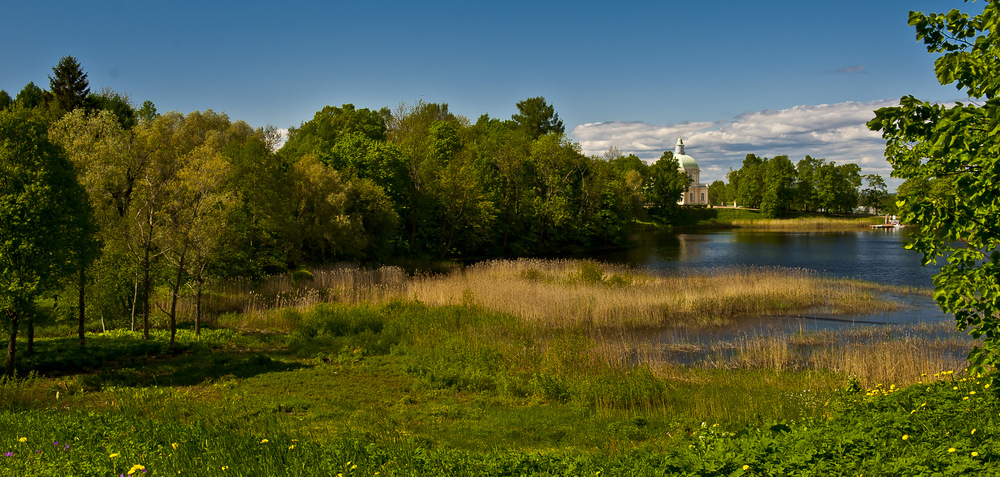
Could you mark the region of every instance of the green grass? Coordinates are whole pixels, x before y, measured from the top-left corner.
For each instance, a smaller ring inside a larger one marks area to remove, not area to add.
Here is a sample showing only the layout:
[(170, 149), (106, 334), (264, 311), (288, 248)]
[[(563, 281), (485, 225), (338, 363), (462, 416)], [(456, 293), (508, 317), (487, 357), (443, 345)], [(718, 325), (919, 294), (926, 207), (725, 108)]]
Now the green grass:
[(643, 364), (595, 360), (588, 350), (596, 345), (585, 329), (537, 330), (509, 316), (468, 306), (431, 307), (415, 303), (394, 302), (382, 305), (323, 305), (302, 313), (292, 333), (239, 333), (227, 328), (205, 330), (199, 338), (187, 329), (179, 332), (177, 352), (167, 352), (168, 334), (158, 330), (147, 343), (137, 332), (89, 334), (86, 351), (77, 350), (73, 337), (38, 338), (35, 356), (21, 363), (23, 372), (33, 366), (40, 374), (0, 384), (0, 453), (0, 475), (120, 475), (141, 464), (149, 475), (465, 475), (776, 475), (941, 474), (988, 473), (1000, 457), (997, 398), (985, 381), (959, 378), (950, 373), (904, 389), (866, 392), (840, 375), (821, 371), (681, 367), (668, 376)]
[[(768, 420), (754, 426), (717, 425), (711, 422), (686, 424), (642, 416), (597, 419), (584, 409), (535, 403), (518, 408), (505, 403), (506, 412), (492, 412), (491, 404), (457, 392), (423, 405), (419, 415), (395, 414), (385, 417), (363, 405), (378, 405), (385, 397), (370, 397), (368, 402), (342, 403), (343, 429), (336, 437), (325, 434), (306, 408), (265, 406), (274, 396), (255, 398), (231, 388), (225, 401), (226, 411), (195, 403), (200, 398), (182, 390), (155, 388), (106, 390), (107, 408), (96, 411), (83, 409), (0, 411), (0, 451), (9, 452), (0, 471), (4, 475), (103, 475), (123, 473), (139, 463), (152, 475), (224, 475), (380, 475), (649, 475), (997, 475), (999, 455), (996, 396), (976, 380), (957, 380), (912, 387), (877, 396), (843, 393), (818, 406), (826, 410), (823, 416), (792, 421)], [(425, 427), (454, 438), (435, 440), (424, 433), (399, 430), (399, 417), (422, 420)], [(490, 424), (458, 436), (451, 422), (485, 420)], [(462, 445), (462, 439), (495, 442), (491, 448), (469, 448)], [(655, 436), (674, 435), (666, 443)]]

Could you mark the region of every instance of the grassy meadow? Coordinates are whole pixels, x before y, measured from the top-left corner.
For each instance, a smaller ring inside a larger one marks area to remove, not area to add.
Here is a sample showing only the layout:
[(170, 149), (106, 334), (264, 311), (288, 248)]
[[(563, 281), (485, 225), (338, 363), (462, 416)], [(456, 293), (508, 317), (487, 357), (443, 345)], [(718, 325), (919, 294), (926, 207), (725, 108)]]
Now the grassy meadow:
[[(754, 328), (726, 332), (742, 322), (816, 313), (872, 313), (892, 310), (884, 285), (825, 278), (801, 270), (739, 269), (663, 274), (586, 261), (488, 261), (446, 274), (409, 276), (397, 269), (362, 270), (348, 267), (295, 273), (254, 283), (235, 281), (215, 284), (207, 299), (208, 323), (197, 337), (189, 326), (179, 330), (177, 352), (168, 353), (169, 332), (158, 328), (146, 342), (138, 331), (89, 332), (86, 349), (80, 350), (67, 325), (40, 326), (33, 355), (21, 357), (22, 377), (0, 384), (0, 475), (610, 475), (963, 474), (996, 468), (999, 407), (989, 381), (962, 375), (963, 356), (973, 344), (944, 323), (905, 327), (852, 327), (848, 331), (800, 333)], [(194, 304), (186, 301), (183, 312), (193, 314)]]

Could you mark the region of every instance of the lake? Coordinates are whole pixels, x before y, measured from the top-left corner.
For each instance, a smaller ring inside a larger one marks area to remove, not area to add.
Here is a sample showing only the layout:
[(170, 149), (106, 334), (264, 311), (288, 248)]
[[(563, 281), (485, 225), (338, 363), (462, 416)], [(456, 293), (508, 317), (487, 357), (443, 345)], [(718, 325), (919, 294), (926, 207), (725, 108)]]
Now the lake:
[[(588, 256), (597, 260), (659, 270), (702, 269), (737, 266), (756, 266), (806, 269), (829, 276), (851, 278), (888, 284), (929, 288), (933, 287), (932, 276), (938, 271), (936, 266), (921, 267), (921, 254), (903, 248), (910, 232), (906, 228), (888, 231), (872, 230), (825, 232), (753, 231), (736, 230), (676, 233), (644, 233), (633, 236), (634, 248)], [(948, 321), (951, 317), (942, 313), (930, 297), (917, 295), (887, 295), (886, 299), (902, 303), (905, 307), (890, 314), (850, 316), (830, 316), (816, 315), (807, 320), (797, 319), (784, 320), (787, 327), (824, 330), (859, 324), (907, 324)], [(766, 322), (772, 326), (778, 324), (772, 318)]]

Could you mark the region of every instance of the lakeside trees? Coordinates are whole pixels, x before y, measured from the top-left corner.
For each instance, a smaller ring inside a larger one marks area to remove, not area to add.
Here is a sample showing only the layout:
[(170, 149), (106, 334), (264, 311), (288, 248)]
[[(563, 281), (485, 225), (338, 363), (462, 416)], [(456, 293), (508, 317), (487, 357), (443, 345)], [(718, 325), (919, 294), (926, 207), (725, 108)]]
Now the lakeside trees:
[[(851, 213), (859, 206), (865, 206), (874, 211), (880, 211), (889, 197), (883, 179), (876, 175), (862, 176), (860, 167), (852, 163), (838, 165), (834, 162), (807, 156), (794, 165), (787, 156), (761, 157), (749, 153), (744, 160), (741, 168), (728, 173), (729, 184), (713, 184), (716, 190), (713, 195), (744, 207), (759, 208), (764, 216), (770, 218), (781, 217), (786, 211), (795, 210), (806, 212), (820, 210), (830, 213)], [(869, 183), (868, 189), (860, 191), (863, 176)]]
[(910, 12), (909, 23), (930, 53), (940, 54), (935, 63), (935, 74), (942, 84), (953, 84), (974, 100), (947, 105), (922, 101), (912, 96), (902, 97), (899, 106), (879, 109), (868, 125), (870, 129), (880, 131), (886, 141), (886, 156), (893, 167), (893, 176), (907, 180), (900, 188), (903, 220), (920, 228), (909, 248), (922, 253), (926, 263), (945, 261), (935, 279), (935, 299), (942, 310), (955, 316), (958, 329), (983, 340), (983, 348), (975, 347), (969, 354), (972, 374), (1000, 366), (1000, 231), (997, 225), (1000, 166), (1000, 78), (1000, 32), (997, 27), (1000, 16), (1000, 2), (988, 1), (980, 14), (973, 17), (958, 10), (942, 13)]

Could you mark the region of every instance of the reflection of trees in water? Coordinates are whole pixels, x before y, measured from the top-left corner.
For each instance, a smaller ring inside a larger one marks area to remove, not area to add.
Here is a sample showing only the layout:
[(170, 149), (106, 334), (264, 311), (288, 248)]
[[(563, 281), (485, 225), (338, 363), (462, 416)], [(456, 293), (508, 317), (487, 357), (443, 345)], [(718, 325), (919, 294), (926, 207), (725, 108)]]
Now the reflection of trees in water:
[(920, 255), (904, 249), (905, 233), (888, 234), (866, 231), (857, 232), (717, 231), (705, 233), (642, 232), (631, 236), (630, 248), (602, 253), (581, 253), (574, 258), (587, 258), (634, 266), (670, 269), (739, 266), (743, 265), (793, 268), (804, 268), (841, 277), (849, 277), (897, 285), (930, 286), (934, 267), (920, 268)]
[(658, 237), (658, 241), (655, 248), (655, 252), (657, 259), (666, 262), (680, 262), (682, 257), (681, 254), (681, 243), (678, 235), (672, 234), (665, 234)]

